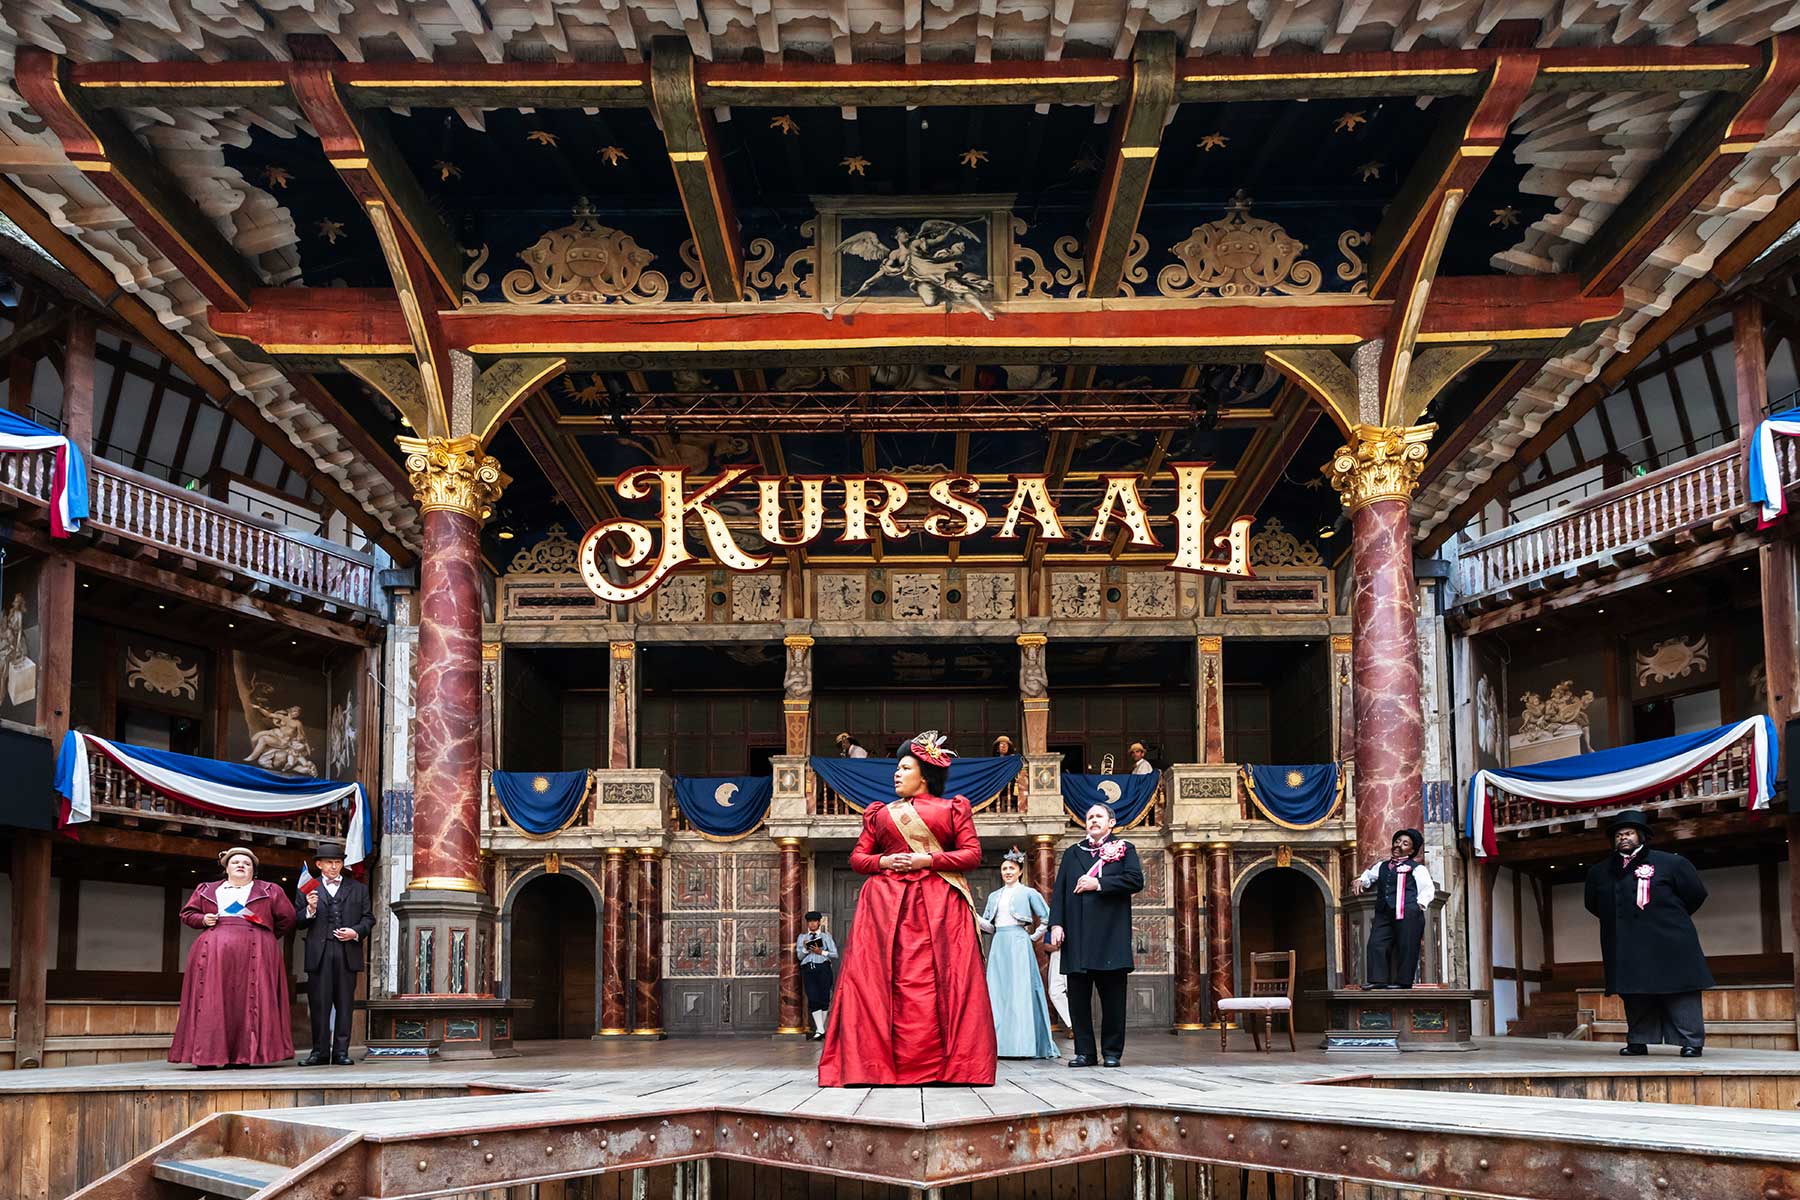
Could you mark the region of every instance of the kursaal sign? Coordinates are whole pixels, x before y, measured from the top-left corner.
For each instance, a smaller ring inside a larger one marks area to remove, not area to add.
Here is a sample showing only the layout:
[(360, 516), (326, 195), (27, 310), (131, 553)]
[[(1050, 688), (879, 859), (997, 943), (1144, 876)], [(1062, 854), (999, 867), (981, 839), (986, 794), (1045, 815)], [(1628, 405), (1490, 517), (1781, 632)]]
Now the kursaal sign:
[[(689, 543), (688, 522), (696, 517), (708, 553), (718, 564), (738, 572), (765, 569), (772, 555), (749, 553), (739, 546), (716, 502), (740, 483), (757, 490), (758, 533), (767, 546), (802, 547), (825, 533), (825, 485), (836, 482), (842, 489), (842, 530), (835, 545), (870, 543), (875, 532), (895, 540), (916, 531), (947, 541), (972, 537), (998, 521), (997, 539), (1017, 538), (1027, 523), (1051, 544), (1074, 541), (1050, 493), (1046, 474), (1013, 475), (990, 494), (997, 497), (1011, 488), (1005, 507), (997, 515), (982, 503), (982, 480), (965, 473), (946, 473), (931, 478), (924, 488), (931, 511), (913, 527), (899, 519), (917, 487), (885, 475), (805, 476), (755, 476), (754, 466), (732, 467), (690, 492), (684, 467), (648, 466), (628, 471), (615, 482), (616, 493), (627, 500), (644, 500), (660, 494), (661, 516), (653, 523), (617, 518), (596, 524), (585, 534), (578, 557), (584, 582), (603, 602), (632, 603), (648, 596), (678, 568), (697, 559)], [(1167, 570), (1249, 579), (1248, 534), (1254, 518), (1241, 515), (1207, 547), (1203, 486), (1210, 463), (1173, 463), (1166, 468), (1176, 485), (1175, 548)], [(1138, 490), (1139, 474), (1121, 473), (1102, 476), (1106, 486), (1081, 544), (1093, 548), (1109, 542), (1116, 521), (1135, 548), (1161, 548)], [(617, 568), (629, 577), (621, 584), (609, 579), (595, 553), (608, 538)], [(797, 489), (797, 529), (784, 529), (784, 506), (791, 489)], [(1224, 556), (1207, 558), (1208, 548)]]

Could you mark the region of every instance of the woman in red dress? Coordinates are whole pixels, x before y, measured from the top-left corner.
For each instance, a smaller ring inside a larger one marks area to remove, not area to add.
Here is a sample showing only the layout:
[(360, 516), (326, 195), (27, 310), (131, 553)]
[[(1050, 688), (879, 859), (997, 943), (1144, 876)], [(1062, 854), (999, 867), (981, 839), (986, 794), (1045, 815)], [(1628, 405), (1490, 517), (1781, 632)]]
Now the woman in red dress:
[(819, 1086), (951, 1084), (992, 1086), (997, 1062), (995, 1033), (972, 905), (961, 873), (979, 866), (982, 857), (969, 802), (965, 797), (940, 798), (952, 755), (934, 730), (912, 739), (894, 774), (895, 802), (871, 804), (865, 811), (862, 833), (849, 858), (853, 869), (868, 876), (859, 897), (850, 944), (844, 958), (818, 1072)]
[(218, 856), (226, 871), (224, 880), (200, 884), (179, 913), (183, 924), (201, 931), (189, 954), (169, 1061), (194, 1063), (201, 1068), (277, 1064), (294, 1059), (287, 972), (280, 938), (295, 926), (296, 912), (281, 887), (254, 878), (257, 861), (251, 850), (236, 846)]

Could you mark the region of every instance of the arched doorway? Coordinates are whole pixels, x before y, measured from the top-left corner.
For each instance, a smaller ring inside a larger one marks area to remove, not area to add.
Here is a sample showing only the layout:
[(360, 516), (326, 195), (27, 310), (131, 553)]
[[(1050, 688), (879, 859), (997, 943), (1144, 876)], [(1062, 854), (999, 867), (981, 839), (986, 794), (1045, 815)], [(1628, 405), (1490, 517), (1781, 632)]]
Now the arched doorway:
[(511, 998), (532, 1000), (531, 1008), (514, 1016), (514, 1040), (589, 1038), (597, 1031), (598, 913), (592, 892), (579, 877), (561, 873), (538, 875), (523, 882), (514, 893), (507, 913), (507, 985)]
[(1329, 932), (1324, 897), (1317, 882), (1302, 870), (1291, 867), (1271, 867), (1248, 879), (1239, 895), (1235, 925), (1238, 944), (1236, 962), (1240, 985), (1247, 979), (1251, 954), (1291, 950), (1296, 954), (1295, 1002), (1295, 1030), (1324, 1031), (1328, 1019), (1325, 999), (1307, 995), (1327, 988), (1330, 967), (1327, 950)]

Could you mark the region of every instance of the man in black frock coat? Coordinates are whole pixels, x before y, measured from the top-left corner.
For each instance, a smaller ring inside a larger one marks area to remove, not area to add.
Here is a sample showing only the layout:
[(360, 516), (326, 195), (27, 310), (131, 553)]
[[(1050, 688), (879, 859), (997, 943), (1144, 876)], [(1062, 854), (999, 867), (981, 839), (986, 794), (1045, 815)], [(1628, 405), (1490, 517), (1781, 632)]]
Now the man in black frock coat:
[(368, 889), (362, 882), (343, 874), (344, 849), (328, 842), (317, 847), (316, 860), (320, 873), (318, 886), (308, 896), (295, 924), (305, 933), (305, 964), (313, 1039), (313, 1052), (301, 1065), (353, 1065), (349, 1053), (356, 975), (364, 969), (363, 945), (372, 930), (373, 918)]
[[(1073, 1068), (1092, 1067), (1097, 1062), (1090, 996), (1098, 992), (1102, 1015), (1100, 1061), (1106, 1067), (1119, 1067), (1125, 1040), (1126, 978), (1133, 968), (1131, 896), (1144, 888), (1143, 868), (1134, 847), (1113, 837), (1115, 815), (1107, 805), (1096, 803), (1084, 815), (1088, 837), (1067, 850), (1060, 863), (1050, 901), (1049, 949), (1061, 949), (1060, 970), (1067, 978), (1075, 1054), (1068, 1065)], [(1109, 843), (1123, 846), (1123, 855), (1110, 862)]]
[(1589, 869), (1585, 889), (1585, 905), (1598, 919), (1607, 993), (1621, 995), (1628, 1019), (1627, 1045), (1619, 1052), (1627, 1056), (1647, 1055), (1649, 1043), (1680, 1044), (1682, 1057), (1700, 1057), (1704, 1041), (1701, 991), (1714, 986), (1691, 916), (1707, 898), (1707, 891), (1693, 865), (1679, 854), (1648, 849), (1649, 827), (1644, 813), (1634, 810), (1621, 813), (1610, 824), (1615, 851)]

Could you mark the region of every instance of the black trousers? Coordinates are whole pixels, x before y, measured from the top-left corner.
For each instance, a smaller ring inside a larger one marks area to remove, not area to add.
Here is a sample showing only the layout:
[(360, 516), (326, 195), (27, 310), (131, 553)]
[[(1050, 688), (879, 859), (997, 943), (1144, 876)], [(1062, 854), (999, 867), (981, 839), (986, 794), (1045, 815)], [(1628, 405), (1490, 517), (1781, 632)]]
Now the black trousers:
[[(348, 965), (343, 944), (332, 941), (325, 945), (319, 970), (310, 972), (307, 985), (313, 1038), (313, 1054), (347, 1056), (350, 1046), (356, 974)], [(335, 1039), (333, 1035), (333, 1017), (335, 1013)]]
[(808, 1012), (825, 1010), (830, 1007), (834, 986), (834, 971), (830, 963), (809, 964), (801, 963), (800, 970)]
[(1628, 1023), (1627, 1041), (1631, 1044), (1647, 1045), (1658, 1044), (1703, 1047), (1705, 1038), (1701, 992), (1697, 991), (1667, 994), (1635, 994), (1622, 996)]
[(1416, 909), (1398, 921), (1391, 912), (1378, 906), (1374, 914), (1367, 946), (1367, 984), (1410, 988), (1416, 983), (1424, 928), (1424, 914)]
[(1091, 998), (1097, 992), (1101, 1008), (1101, 1054), (1106, 1057), (1122, 1057), (1125, 1040), (1126, 1014), (1126, 985), (1129, 972), (1125, 970), (1070, 973), (1066, 975), (1075, 1054), (1092, 1059), (1096, 1057)]

